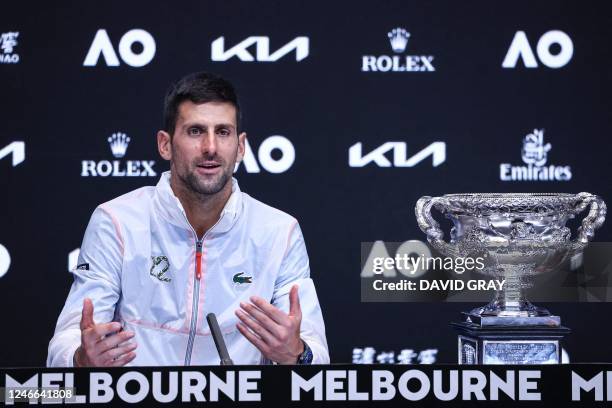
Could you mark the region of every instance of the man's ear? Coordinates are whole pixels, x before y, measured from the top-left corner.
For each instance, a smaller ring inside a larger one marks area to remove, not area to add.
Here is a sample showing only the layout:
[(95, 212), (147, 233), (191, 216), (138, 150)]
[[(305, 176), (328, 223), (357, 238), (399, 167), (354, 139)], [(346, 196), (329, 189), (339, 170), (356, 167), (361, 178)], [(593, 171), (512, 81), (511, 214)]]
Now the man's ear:
[(236, 163), (240, 163), (242, 160), (244, 156), (245, 152), (245, 147), (246, 139), (247, 135), (246, 132), (242, 132), (238, 137), (238, 150), (237, 154)]
[(171, 160), (172, 156), (171, 136), (166, 131), (160, 130), (157, 134), (157, 140), (158, 150), (161, 157), (166, 160)]

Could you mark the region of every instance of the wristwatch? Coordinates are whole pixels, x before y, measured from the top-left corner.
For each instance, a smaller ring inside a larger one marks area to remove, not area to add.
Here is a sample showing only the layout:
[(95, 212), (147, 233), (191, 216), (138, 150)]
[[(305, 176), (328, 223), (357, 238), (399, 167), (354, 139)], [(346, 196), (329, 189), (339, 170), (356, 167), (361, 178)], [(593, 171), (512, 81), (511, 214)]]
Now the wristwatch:
[(312, 350), (310, 348), (306, 342), (302, 340), (304, 346), (304, 350), (302, 354), (298, 357), (297, 364), (300, 365), (308, 365), (312, 364), (313, 356)]

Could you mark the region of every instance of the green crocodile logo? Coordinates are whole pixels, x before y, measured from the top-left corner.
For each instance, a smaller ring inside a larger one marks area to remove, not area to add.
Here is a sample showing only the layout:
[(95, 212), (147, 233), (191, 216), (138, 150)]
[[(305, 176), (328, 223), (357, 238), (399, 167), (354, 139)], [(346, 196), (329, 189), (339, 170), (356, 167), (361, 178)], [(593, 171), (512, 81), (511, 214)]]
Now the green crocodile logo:
[(233, 282), (239, 284), (248, 283), (252, 283), (252, 277), (250, 276), (240, 276), (244, 274), (244, 272), (239, 272), (233, 276)]

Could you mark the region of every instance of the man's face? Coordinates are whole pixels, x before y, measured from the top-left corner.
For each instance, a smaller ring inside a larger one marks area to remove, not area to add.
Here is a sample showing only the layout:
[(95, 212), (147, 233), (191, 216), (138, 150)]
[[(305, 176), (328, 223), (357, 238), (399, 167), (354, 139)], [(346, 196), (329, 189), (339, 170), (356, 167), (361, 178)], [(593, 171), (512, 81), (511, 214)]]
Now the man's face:
[(211, 102), (200, 104), (195, 104), (190, 101), (184, 101), (179, 105), (177, 120), (173, 137), (162, 131), (158, 132), (158, 147), (163, 158), (171, 161), (171, 172), (184, 187), (201, 195), (212, 195), (218, 193), (231, 179), (236, 162), (241, 160), (244, 154), (246, 133), (237, 135), (236, 110), (232, 104), (224, 102)]

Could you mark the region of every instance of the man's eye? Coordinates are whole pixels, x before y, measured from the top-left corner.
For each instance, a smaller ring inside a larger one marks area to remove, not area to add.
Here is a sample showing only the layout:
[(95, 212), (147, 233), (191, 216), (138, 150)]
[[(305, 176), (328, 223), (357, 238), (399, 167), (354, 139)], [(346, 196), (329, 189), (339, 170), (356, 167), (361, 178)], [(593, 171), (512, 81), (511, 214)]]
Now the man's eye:
[(228, 136), (232, 133), (229, 130), (225, 129), (221, 129), (217, 132), (222, 136)]
[(191, 135), (198, 135), (202, 133), (201, 129), (197, 128), (189, 128), (188, 130), (188, 134)]

